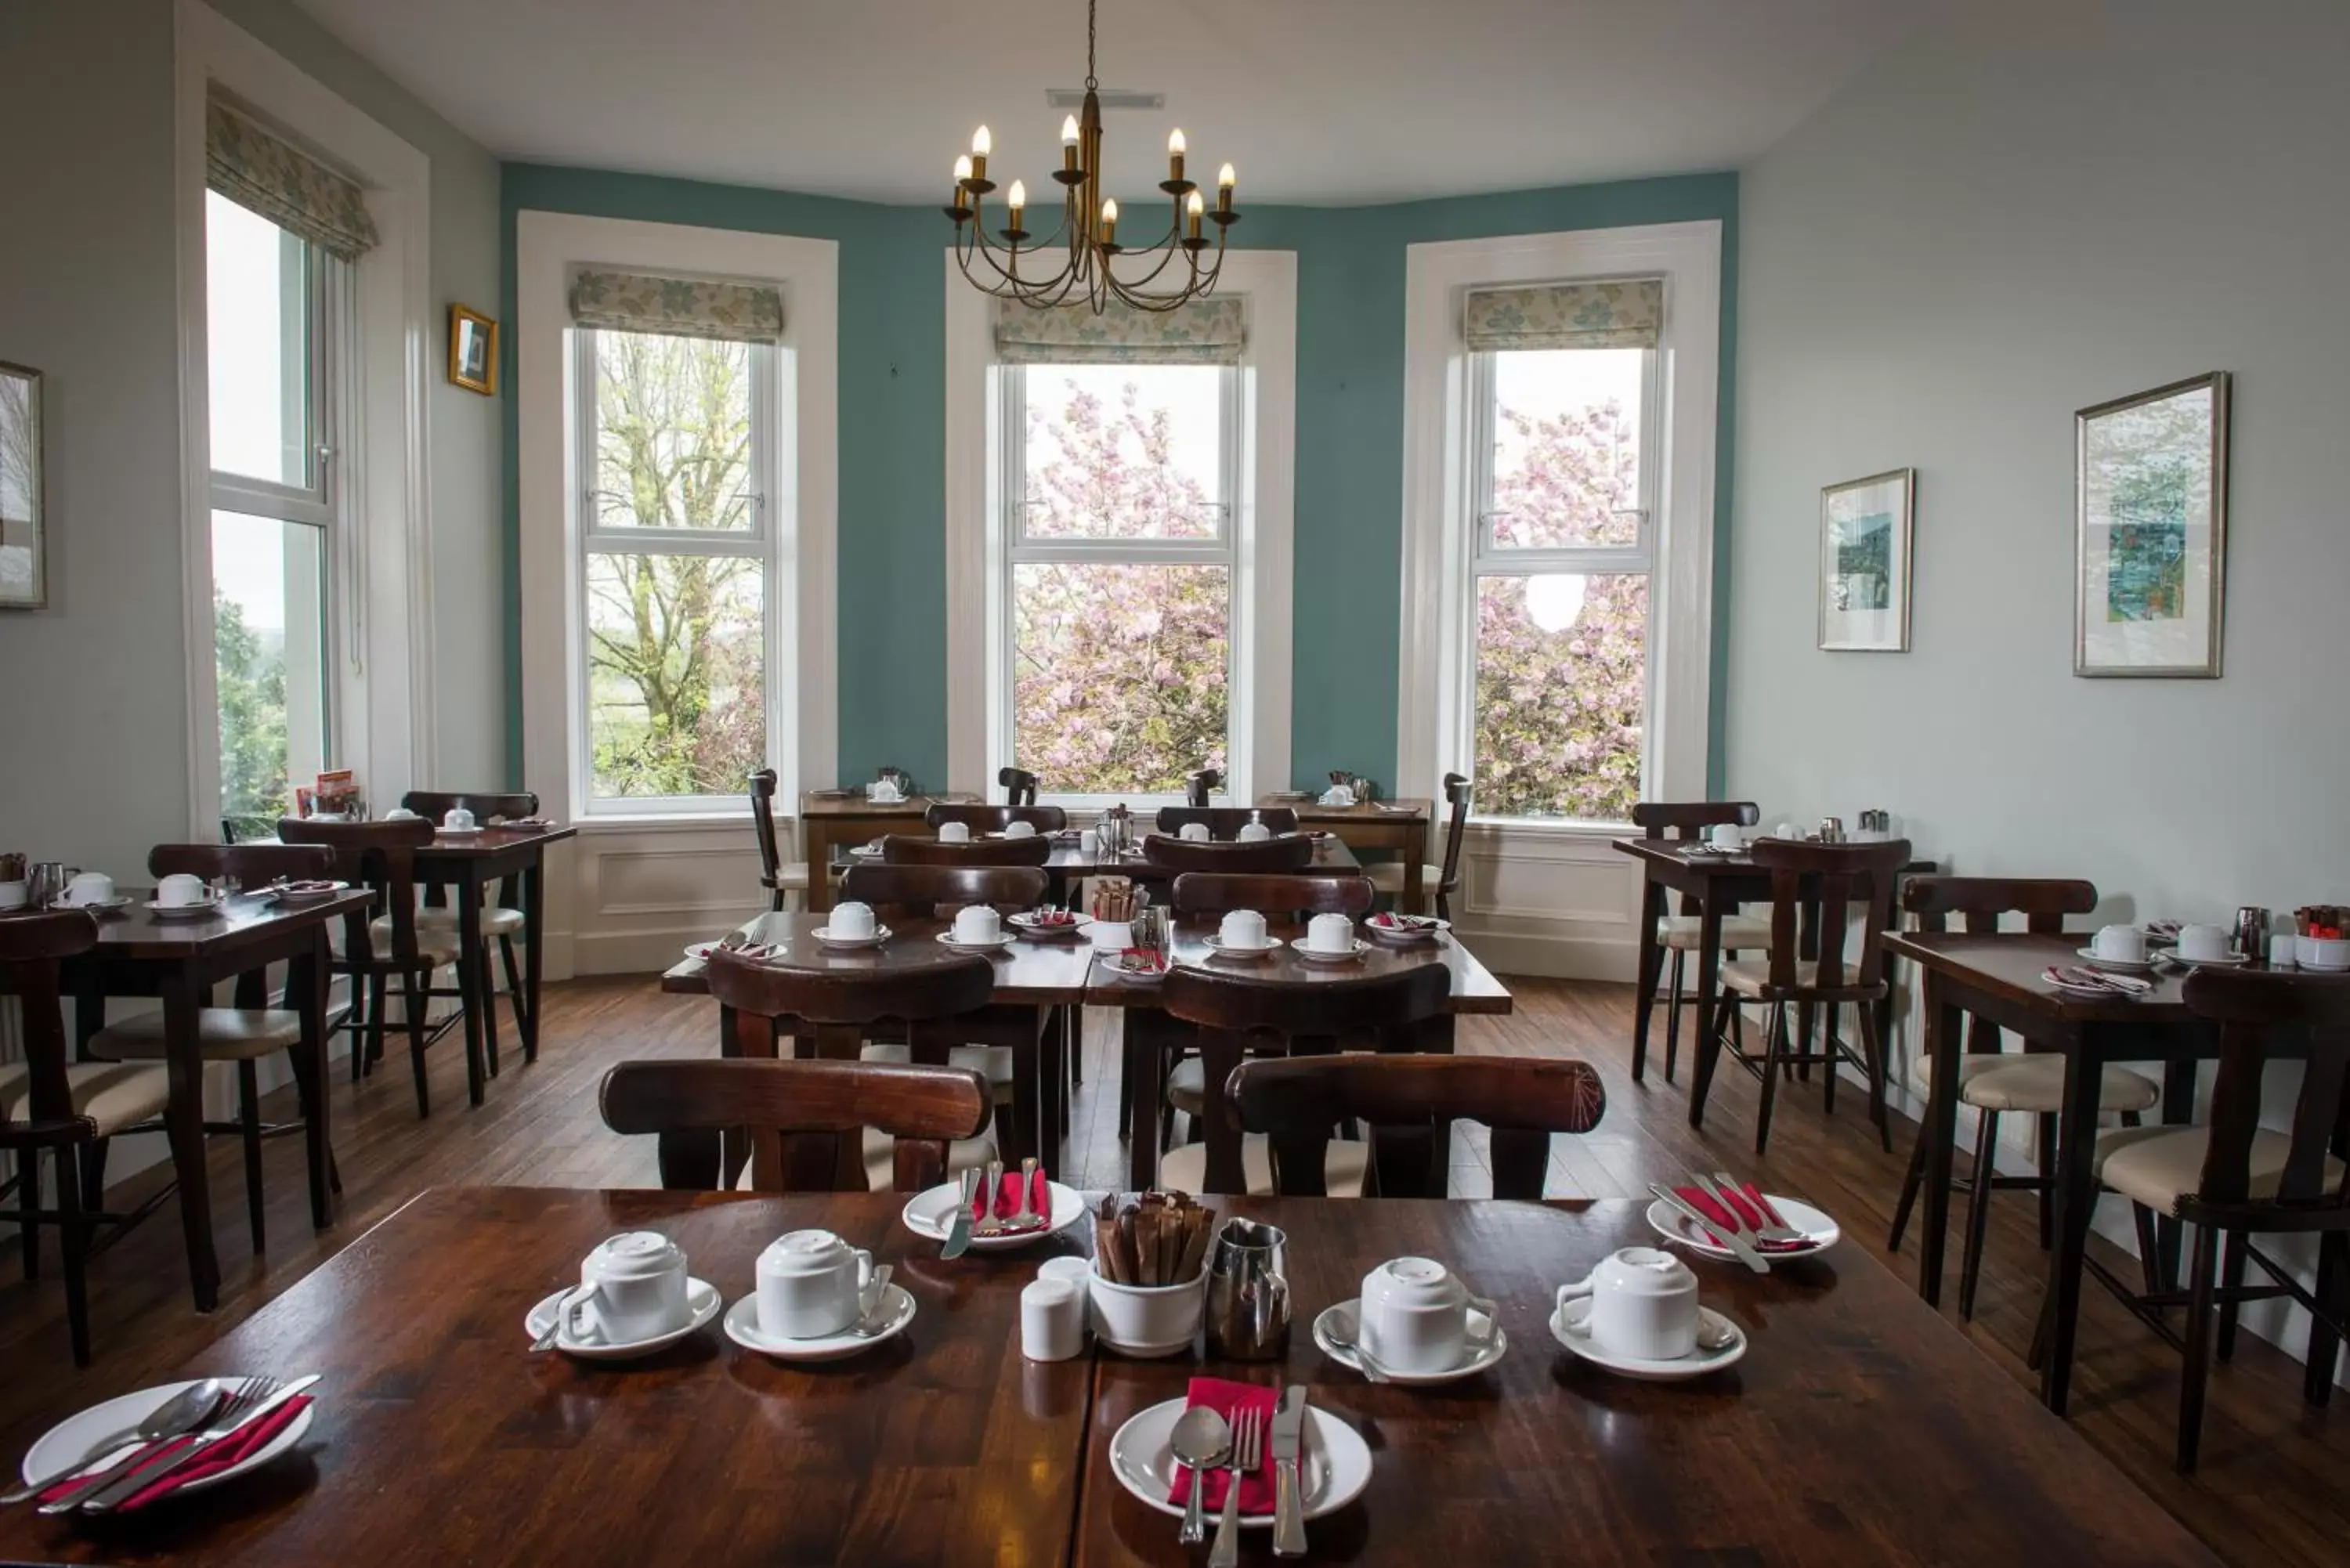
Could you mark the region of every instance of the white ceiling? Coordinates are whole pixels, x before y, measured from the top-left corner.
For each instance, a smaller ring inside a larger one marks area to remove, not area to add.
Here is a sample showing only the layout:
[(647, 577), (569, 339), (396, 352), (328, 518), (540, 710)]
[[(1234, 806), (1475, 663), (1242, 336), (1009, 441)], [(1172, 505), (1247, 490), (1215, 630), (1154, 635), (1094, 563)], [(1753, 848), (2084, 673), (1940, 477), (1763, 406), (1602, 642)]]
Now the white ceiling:
[[(1233, 161), (1248, 201), (1357, 202), (1732, 167), (1774, 142), (1910, 24), (1929, 0), (1101, 0), (1099, 76), (1104, 86), (1165, 92), (1166, 112), (1107, 114), (1109, 187), (1141, 197), (1159, 177), (1169, 127), (1187, 131), (1195, 179)], [(1061, 116), (1043, 96), (1084, 78), (1084, 0), (306, 0), (302, 8), (499, 157), (716, 180), (884, 201), (943, 200), (953, 158), (983, 120), (994, 131), (994, 176), (1047, 189)]]

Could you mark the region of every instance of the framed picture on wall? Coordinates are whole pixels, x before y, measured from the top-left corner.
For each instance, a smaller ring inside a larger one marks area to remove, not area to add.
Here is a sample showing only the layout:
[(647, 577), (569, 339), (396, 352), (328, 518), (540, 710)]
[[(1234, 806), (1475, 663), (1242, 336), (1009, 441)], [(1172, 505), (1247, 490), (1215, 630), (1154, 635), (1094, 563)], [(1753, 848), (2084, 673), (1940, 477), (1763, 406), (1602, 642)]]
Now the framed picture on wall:
[(0, 608), (40, 608), (46, 607), (46, 546), (43, 490), (42, 374), (37, 370), (0, 361)]
[(1908, 651), (1910, 645), (1910, 609), (1916, 470), (1905, 468), (1826, 487), (1822, 492), (1819, 576), (1819, 648), (1841, 651)]
[(485, 395), (495, 394), (498, 348), (498, 325), (494, 319), (463, 306), (453, 304), (450, 306), (448, 377), (453, 383)]
[(2215, 372), (2080, 410), (2076, 416), (2076, 675), (2091, 677), (2217, 678), (2221, 672), (2230, 377)]

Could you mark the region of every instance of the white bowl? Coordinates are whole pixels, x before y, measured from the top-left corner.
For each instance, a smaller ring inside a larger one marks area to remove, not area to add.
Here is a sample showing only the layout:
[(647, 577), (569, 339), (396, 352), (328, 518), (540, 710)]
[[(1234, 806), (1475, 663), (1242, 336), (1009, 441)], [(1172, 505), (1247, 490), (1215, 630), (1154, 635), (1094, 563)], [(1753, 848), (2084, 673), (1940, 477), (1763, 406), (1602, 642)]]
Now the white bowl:
[(2350, 968), (2350, 940), (2324, 939), (2301, 936), (2296, 939), (2297, 962), (2300, 967), (2318, 970), (2337, 971)]
[(1095, 1334), (1107, 1346), (1135, 1358), (1172, 1355), (1190, 1348), (1202, 1323), (1208, 1272), (1204, 1265), (1198, 1278), (1187, 1283), (1160, 1287), (1130, 1286), (1107, 1281), (1097, 1272), (1088, 1274), (1089, 1320)]

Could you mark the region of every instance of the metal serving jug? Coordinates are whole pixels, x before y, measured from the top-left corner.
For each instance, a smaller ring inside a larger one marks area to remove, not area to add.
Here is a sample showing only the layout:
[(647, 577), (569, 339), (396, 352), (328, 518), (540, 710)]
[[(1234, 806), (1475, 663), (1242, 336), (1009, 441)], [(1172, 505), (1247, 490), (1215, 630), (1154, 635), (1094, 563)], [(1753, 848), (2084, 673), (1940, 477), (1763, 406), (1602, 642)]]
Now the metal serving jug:
[(1286, 1356), (1292, 1321), (1290, 1292), (1286, 1275), (1286, 1236), (1278, 1228), (1234, 1217), (1225, 1221), (1211, 1247), (1205, 1326), (1209, 1356), (1245, 1361), (1279, 1360)]

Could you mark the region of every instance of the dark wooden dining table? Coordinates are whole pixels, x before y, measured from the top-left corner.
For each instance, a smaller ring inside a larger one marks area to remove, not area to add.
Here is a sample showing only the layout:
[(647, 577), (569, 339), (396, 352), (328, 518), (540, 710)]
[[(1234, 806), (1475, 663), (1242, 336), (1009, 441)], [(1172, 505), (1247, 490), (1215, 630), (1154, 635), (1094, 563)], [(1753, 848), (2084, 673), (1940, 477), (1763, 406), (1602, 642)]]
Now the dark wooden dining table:
[[(484, 1061), (483, 1034), (485, 1011), (495, 992), (480, 927), (484, 890), (492, 882), (516, 878), (525, 924), (523, 1002), (517, 1029), (525, 1062), (536, 1061), (546, 925), (544, 859), (548, 846), (577, 836), (573, 826), (523, 827), (490, 826), (471, 836), (438, 832), (432, 842), (415, 849), (416, 876), (423, 886), (454, 889), (461, 959), (458, 969), (469, 1069)], [(469, 1096), (474, 1106), (484, 1103), (484, 1085), (469, 1071)]]
[(1396, 853), (1401, 864), (1404, 878), (1402, 909), (1421, 909), (1424, 891), (1423, 867), (1430, 862), (1429, 846), (1433, 802), (1429, 797), (1402, 797), (1347, 806), (1323, 805), (1315, 796), (1302, 799), (1276, 793), (1258, 796), (1258, 808), (1294, 810), (1301, 826), (1330, 832), (1355, 852), (1367, 849)]
[[(1044, 1257), (1087, 1251), (1085, 1226), (1012, 1252), (973, 1252), (950, 1264), (898, 1222), (899, 1195), (748, 1195), (453, 1188), (427, 1191), (180, 1369), (179, 1376), (320, 1370), (315, 1423), (296, 1458), (105, 1529), (16, 1509), (0, 1517), (0, 1557), (59, 1563), (421, 1565), (590, 1563), (1196, 1564), (1170, 1519), (1124, 1491), (1107, 1459), (1118, 1426), (1201, 1375), (1306, 1386), (1314, 1406), (1367, 1438), (1374, 1469), (1359, 1500), (1308, 1525), (1309, 1561), (1409, 1563), (1576, 1562), (1691, 1564), (2215, 1563), (2191, 1536), (1860, 1249), (1849, 1247), (1762, 1275), (1698, 1260), (1704, 1299), (1752, 1337), (1742, 1363), (1685, 1385), (1627, 1383), (1580, 1361), (1552, 1340), (1553, 1293), (1619, 1247), (1654, 1242), (1637, 1203), (1216, 1199), (1212, 1204), (1285, 1231), (1294, 1329), (1279, 1362), (1130, 1361), (1096, 1347), (1068, 1363), (1031, 1364), (1018, 1355), (1018, 1293)], [(826, 1227), (891, 1264), (919, 1307), (904, 1334), (848, 1362), (794, 1367), (733, 1345), (715, 1324), (637, 1365), (597, 1366), (528, 1353), (522, 1321), (530, 1305), (577, 1278), (577, 1260), (607, 1234), (639, 1228), (667, 1233), (730, 1303), (751, 1290), (756, 1252), (780, 1232)], [(1498, 1304), (1508, 1353), (1496, 1366), (1452, 1386), (1371, 1386), (1316, 1348), (1309, 1325), (1380, 1262), (1402, 1254), (1440, 1259)], [(1270, 1563), (1266, 1532), (1250, 1531), (1242, 1560)]]
[[(1139, 852), (1108, 855), (1087, 846), (1079, 834), (1058, 835), (1043, 868), (1064, 890), (1072, 879), (1118, 875), (1145, 884), (1164, 885), (1184, 872), (1144, 857)], [(1320, 876), (1349, 876), (1360, 873), (1361, 864), (1347, 844), (1334, 832), (1315, 840), (1315, 858), (1295, 874)], [(837, 844), (831, 867), (836, 873), (879, 857), (857, 855), (854, 851), (862, 845)], [(935, 834), (926, 829), (905, 836), (934, 840)]]
[[(886, 833), (925, 831), (925, 817), (931, 805), (973, 803), (980, 797), (963, 791), (910, 796), (895, 802), (873, 802), (861, 787), (854, 789), (804, 791), (799, 799), (798, 830), (800, 857), (812, 868), (834, 865), (840, 851)], [(814, 874), (805, 893), (806, 908), (812, 913), (829, 909), (836, 898), (831, 877)]]
[(165, 1064), (170, 1086), (164, 1126), (173, 1166), (196, 1308), (210, 1312), (217, 1303), (220, 1275), (212, 1229), (203, 1107), (205, 1065), (197, 1033), (199, 1010), (210, 1004), (215, 984), (280, 961), (288, 965), (283, 1006), (302, 1016), (302, 1040), (292, 1054), (303, 1115), (313, 1224), (322, 1230), (331, 1221), (329, 1099), (324, 1092), (328, 938), (331, 923), (372, 905), (374, 894), (360, 888), (307, 902), (286, 903), (257, 891), (229, 898), (218, 912), (202, 919), (161, 918), (146, 908), (151, 890), (125, 888), (130, 905), (98, 920), (98, 945), (66, 963), (60, 982), (75, 999), (78, 1037), (84, 1045), (103, 1023), (107, 997), (160, 997), (165, 1020)]

